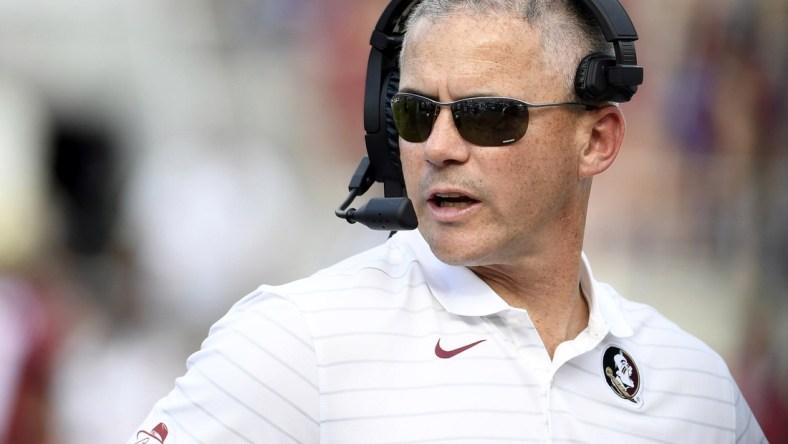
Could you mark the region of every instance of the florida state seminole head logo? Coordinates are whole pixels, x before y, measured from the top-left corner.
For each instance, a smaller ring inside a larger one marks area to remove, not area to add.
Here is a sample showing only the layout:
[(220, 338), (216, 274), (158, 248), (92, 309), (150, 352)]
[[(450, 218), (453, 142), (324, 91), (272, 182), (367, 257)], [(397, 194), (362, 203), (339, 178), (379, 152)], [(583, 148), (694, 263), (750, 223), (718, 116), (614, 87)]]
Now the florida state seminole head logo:
[(637, 366), (632, 358), (627, 352), (620, 348), (615, 346), (611, 346), (605, 351), (602, 364), (607, 383), (612, 390), (621, 398), (636, 403), (640, 402), (638, 395), (641, 385), (641, 376)]

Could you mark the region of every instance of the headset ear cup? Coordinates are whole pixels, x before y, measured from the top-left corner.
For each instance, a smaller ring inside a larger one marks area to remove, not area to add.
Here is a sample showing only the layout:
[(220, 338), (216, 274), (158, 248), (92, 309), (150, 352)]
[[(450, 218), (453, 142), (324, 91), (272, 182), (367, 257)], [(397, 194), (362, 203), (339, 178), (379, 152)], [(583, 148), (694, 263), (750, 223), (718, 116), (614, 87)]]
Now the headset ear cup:
[(398, 69), (393, 69), (389, 75), (384, 88), (382, 88), (382, 93), (386, 96), (381, 98), (385, 109), (386, 134), (387, 138), (388, 151), (391, 162), (401, 171), (401, 165), (399, 143), (399, 135), (394, 122), (391, 107), (391, 100), (395, 94), (399, 91), (399, 83), (400, 77)]
[(615, 57), (602, 53), (595, 53), (589, 55), (582, 59), (576, 72), (575, 81), (575, 90), (579, 98), (584, 101), (596, 101), (609, 100), (611, 92), (609, 88), (606, 71), (606, 66), (613, 66), (615, 63)]

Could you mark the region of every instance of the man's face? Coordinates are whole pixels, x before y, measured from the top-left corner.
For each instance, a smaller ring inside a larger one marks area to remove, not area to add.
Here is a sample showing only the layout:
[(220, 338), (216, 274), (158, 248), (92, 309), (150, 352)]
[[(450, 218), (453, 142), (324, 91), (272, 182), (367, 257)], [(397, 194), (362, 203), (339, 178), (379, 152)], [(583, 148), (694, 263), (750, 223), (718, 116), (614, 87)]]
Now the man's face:
[(617, 374), (623, 383), (630, 387), (634, 385), (634, 384), (631, 378), (633, 371), (627, 360), (622, 356), (616, 357)]
[[(513, 264), (550, 248), (563, 237), (580, 235), (576, 229), (568, 230), (568, 226), (576, 227), (577, 207), (583, 193), (577, 170), (583, 139), (578, 128), (578, 111), (556, 108), (530, 109), (530, 123), (525, 137), (510, 145), (499, 147), (482, 147), (473, 145), (459, 136), (448, 108), (442, 108), (428, 140), (421, 143), (411, 143), (400, 139), (401, 155), (408, 196), (412, 199), (419, 221), (419, 229), (437, 256), (446, 263), (470, 266)], [(502, 17), (482, 18), (458, 15), (431, 22), (421, 20), (411, 31), (411, 43), (403, 54), (400, 89), (443, 101), (476, 96), (507, 96), (535, 103), (567, 100), (566, 93), (555, 75), (546, 72), (537, 32), (520, 20)]]

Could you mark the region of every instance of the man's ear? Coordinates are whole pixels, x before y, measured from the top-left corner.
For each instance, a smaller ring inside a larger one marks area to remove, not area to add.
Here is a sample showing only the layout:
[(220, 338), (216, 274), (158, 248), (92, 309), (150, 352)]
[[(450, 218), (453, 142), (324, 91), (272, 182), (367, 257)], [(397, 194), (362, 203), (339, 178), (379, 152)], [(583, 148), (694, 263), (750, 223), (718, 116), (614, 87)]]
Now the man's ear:
[(582, 152), (577, 174), (580, 178), (591, 177), (604, 171), (611, 166), (618, 154), (625, 132), (625, 120), (618, 106), (608, 105), (590, 112), (589, 116), (592, 120), (590, 131), (587, 144)]

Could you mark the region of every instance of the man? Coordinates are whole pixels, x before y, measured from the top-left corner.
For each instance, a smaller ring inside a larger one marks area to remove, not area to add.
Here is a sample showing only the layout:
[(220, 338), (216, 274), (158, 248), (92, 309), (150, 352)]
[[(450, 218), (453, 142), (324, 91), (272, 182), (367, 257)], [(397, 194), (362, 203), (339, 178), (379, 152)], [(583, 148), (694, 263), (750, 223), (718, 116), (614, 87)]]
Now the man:
[(631, 388), (635, 386), (632, 376), (633, 370), (631, 365), (629, 365), (628, 360), (624, 357), (623, 353), (618, 353), (620, 354), (615, 355), (614, 359), (616, 367), (616, 378), (623, 386), (627, 388)]
[(609, 365), (605, 367), (605, 373), (609, 379), (611, 386), (621, 398), (632, 400), (637, 393), (639, 387), (633, 379), (634, 369), (623, 351), (621, 351), (613, 356), (613, 363), (615, 367), (615, 374)]
[[(402, 50), (400, 89), (391, 102), (400, 137), (401, 158), (407, 191), (418, 217), (419, 231), (398, 233), (383, 245), (298, 281), (278, 287), (263, 286), (240, 302), (213, 327), (201, 350), (189, 358), (188, 371), (139, 428), (144, 431), (165, 423), (171, 442), (401, 442), (728, 442), (762, 442), (766, 440), (720, 356), (648, 307), (628, 301), (594, 279), (581, 248), (592, 178), (614, 163), (626, 128), (621, 110), (612, 103), (579, 104), (571, 86), (580, 58), (605, 46), (594, 25), (579, 17), (576, 7), (557, 1), (425, 0), (412, 12)], [(500, 130), (517, 134), (492, 143), (483, 126), (471, 131), (453, 115), (504, 107), (526, 114), (525, 125)], [(633, 385), (623, 396), (606, 375), (618, 355), (626, 356)], [(528, 108), (523, 102), (549, 105)]]

